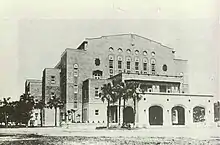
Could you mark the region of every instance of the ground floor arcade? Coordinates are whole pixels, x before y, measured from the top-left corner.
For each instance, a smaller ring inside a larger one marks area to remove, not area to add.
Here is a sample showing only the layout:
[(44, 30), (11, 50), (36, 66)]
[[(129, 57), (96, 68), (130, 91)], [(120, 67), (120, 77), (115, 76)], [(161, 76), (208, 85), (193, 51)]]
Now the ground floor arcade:
[[(123, 122), (132, 123), (135, 121), (136, 125), (144, 127), (157, 125), (162, 126), (194, 126), (198, 125), (207, 126), (213, 125), (214, 121), (214, 112), (213, 101), (211, 96), (197, 95), (175, 94), (148, 93), (142, 95), (141, 100), (137, 102), (136, 109), (136, 114), (134, 107), (132, 99), (126, 103), (126, 106), (121, 106), (120, 112), (119, 114), (119, 109), (118, 105), (112, 105), (110, 108), (110, 122), (113, 123)], [(118, 117), (120, 113), (120, 118)]]

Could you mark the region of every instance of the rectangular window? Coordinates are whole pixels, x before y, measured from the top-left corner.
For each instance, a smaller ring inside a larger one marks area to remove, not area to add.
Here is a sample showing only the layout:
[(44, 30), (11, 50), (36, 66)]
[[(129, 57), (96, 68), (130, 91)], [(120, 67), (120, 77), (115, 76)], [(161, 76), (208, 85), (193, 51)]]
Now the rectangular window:
[(130, 69), (131, 68), (130, 64), (132, 63), (129, 61), (127, 61), (127, 69)]
[(109, 68), (113, 68), (113, 60), (109, 60)]
[(118, 69), (122, 69), (122, 61), (119, 60), (118, 63)]
[(99, 110), (95, 110), (95, 115), (99, 115)]
[(51, 97), (54, 97), (55, 95), (55, 93), (53, 92), (51, 92)]
[(135, 62), (135, 70), (139, 70), (139, 62)]
[(55, 76), (51, 76), (51, 84), (55, 84)]
[(74, 85), (74, 93), (78, 93), (78, 86), (76, 85)]
[(147, 63), (143, 63), (143, 70), (146, 71), (147, 71)]
[(98, 89), (100, 88), (95, 88), (95, 98), (99, 98), (99, 92)]
[(156, 64), (152, 64), (152, 74), (156, 74), (155, 65)]
[(74, 108), (77, 108), (78, 106), (76, 100), (74, 103)]
[(160, 92), (166, 92), (166, 86), (160, 86)]
[(77, 101), (77, 93), (74, 93), (74, 101)]
[(77, 84), (78, 82), (78, 77), (74, 76), (74, 83)]

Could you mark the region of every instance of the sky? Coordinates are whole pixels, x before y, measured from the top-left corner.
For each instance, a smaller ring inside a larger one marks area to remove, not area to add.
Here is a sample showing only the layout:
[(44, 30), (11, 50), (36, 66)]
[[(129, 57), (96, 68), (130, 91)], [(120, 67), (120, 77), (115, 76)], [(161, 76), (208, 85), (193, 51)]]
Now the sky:
[(55, 66), (65, 48), (76, 48), (86, 37), (97, 37), (105, 35), (127, 33), (134, 33), (152, 39), (170, 47), (176, 48), (176, 58), (188, 59), (189, 82), (190, 92), (193, 94), (213, 94), (216, 99), (220, 99), (219, 84), (220, 80), (219, 75), (220, 68), (219, 57), (219, 34), (220, 30), (219, 11), (220, 7), (217, 0), (159, 0), (128, 0), (95, 0), (91, 1), (55, 0), (37, 1), (37, 2), (22, 0), (18, 1), (14, 0), (2, 0), (0, 3), (0, 64), (2, 68), (0, 72), (0, 98), (10, 96), (14, 99), (18, 98), (24, 91), (24, 84), (25, 80), (30, 78), (41, 79), (43, 69)]

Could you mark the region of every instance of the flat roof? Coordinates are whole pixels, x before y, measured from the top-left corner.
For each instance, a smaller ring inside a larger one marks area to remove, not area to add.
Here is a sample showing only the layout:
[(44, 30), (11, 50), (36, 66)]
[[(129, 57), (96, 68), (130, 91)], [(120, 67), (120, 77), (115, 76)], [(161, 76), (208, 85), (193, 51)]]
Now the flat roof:
[(213, 97), (213, 95), (203, 94), (192, 94), (178, 93), (168, 93), (154, 92), (145, 92), (143, 93), (139, 93), (142, 94), (159, 95), (164, 95), (169, 96), (167, 95), (174, 96), (183, 96), (198, 97)]

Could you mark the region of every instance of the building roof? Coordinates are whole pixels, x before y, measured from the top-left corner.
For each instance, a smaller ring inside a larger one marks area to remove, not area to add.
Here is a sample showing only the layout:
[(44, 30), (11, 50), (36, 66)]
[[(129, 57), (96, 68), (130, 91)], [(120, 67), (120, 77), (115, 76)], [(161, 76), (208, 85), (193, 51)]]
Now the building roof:
[(43, 80), (35, 79), (27, 79), (26, 82), (39, 83), (43, 82), (41, 81)]
[(110, 37), (119, 36), (129, 35), (139, 37), (150, 41), (160, 45), (169, 49), (175, 50), (173, 49), (175, 48), (172, 48), (162, 44), (162, 43), (148, 38), (135, 34), (130, 33), (126, 33), (124, 34), (120, 34), (106, 35), (100, 36), (100, 37), (86, 38), (86, 40), (99, 39), (106, 37)]

